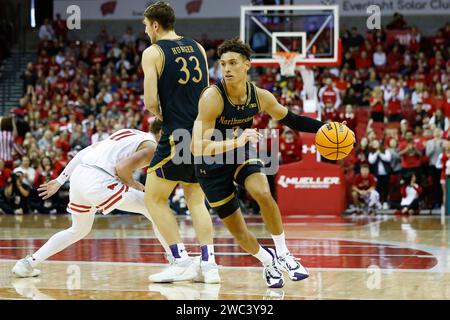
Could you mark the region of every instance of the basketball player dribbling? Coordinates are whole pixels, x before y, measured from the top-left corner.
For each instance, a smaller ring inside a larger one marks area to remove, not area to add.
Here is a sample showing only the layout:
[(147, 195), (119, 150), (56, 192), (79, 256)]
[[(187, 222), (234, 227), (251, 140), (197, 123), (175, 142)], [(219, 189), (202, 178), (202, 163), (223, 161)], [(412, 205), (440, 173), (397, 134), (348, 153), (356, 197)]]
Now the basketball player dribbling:
[[(146, 167), (152, 158), (156, 148), (155, 135), (132, 129), (123, 129), (114, 133), (107, 139), (90, 146), (82, 150), (70, 161), (61, 174), (57, 178), (42, 185), (38, 188), (39, 194), (44, 200), (49, 198), (56, 193), (65, 182), (70, 178), (69, 202), (67, 209), (72, 218), (72, 226), (52, 236), (39, 250), (16, 263), (11, 271), (18, 277), (34, 277), (40, 275), (40, 270), (36, 269), (37, 265), (88, 235), (92, 228), (96, 212), (100, 211), (105, 215), (116, 209), (143, 214), (151, 221), (151, 218), (144, 203), (144, 186), (132, 177), (133, 171)], [(155, 234), (168, 255), (170, 250), (154, 225)]]
[[(193, 142), (191, 149), (195, 157), (201, 157), (202, 164), (196, 164), (196, 175), (209, 203), (217, 212), (224, 224), (234, 237), (242, 249), (254, 256), (263, 264), (263, 276), (268, 287), (277, 288), (284, 286), (283, 270), (288, 273), (290, 280), (298, 281), (308, 277), (309, 273), (291, 253), (287, 247), (279, 208), (272, 196), (266, 176), (262, 172), (263, 162), (257, 158), (250, 158), (249, 154), (250, 142), (255, 142), (260, 138), (260, 134), (251, 128), (254, 116), (260, 112), (266, 112), (274, 119), (295, 130), (312, 133), (316, 133), (324, 123), (311, 118), (296, 115), (280, 104), (269, 91), (259, 88), (247, 81), (247, 73), (251, 66), (250, 60), (251, 48), (238, 39), (232, 39), (224, 42), (218, 49), (223, 77), (222, 81), (204, 90), (199, 100), (199, 112), (193, 128)], [(261, 247), (255, 237), (247, 228), (239, 207), (234, 183), (239, 184), (246, 189), (259, 206), (266, 227), (273, 237), (276, 250)], [(240, 163), (210, 164), (205, 161), (206, 157), (216, 154), (234, 152), (245, 152), (245, 161)], [(213, 129), (220, 131), (224, 139), (211, 138)], [(237, 129), (243, 130), (239, 137), (236, 133)], [(232, 133), (232, 137), (227, 137), (227, 133)]]
[[(150, 37), (152, 45), (143, 52), (142, 63), (144, 74), (144, 103), (147, 109), (162, 120), (162, 135), (148, 170), (145, 193), (145, 203), (156, 225), (169, 246), (172, 254), (169, 258), (170, 265), (164, 271), (148, 276), (151, 282), (170, 282), (188, 280), (193, 280), (208, 283), (220, 283), (220, 277), (214, 254), (212, 221), (205, 204), (205, 196), (196, 179), (193, 162), (177, 164), (173, 162), (178, 142), (174, 136), (174, 130), (183, 129), (188, 133), (188, 141), (181, 141), (188, 145), (188, 157), (192, 158), (189, 149), (193, 124), (198, 112), (198, 100), (202, 91), (209, 83), (206, 53), (203, 47), (192, 39), (181, 37), (176, 34), (174, 29), (175, 15), (172, 7), (166, 2), (158, 2), (149, 6), (144, 13), (145, 32)], [(201, 247), (200, 263), (188, 255), (181, 239), (176, 220), (168, 206), (168, 199), (178, 183), (183, 184), (185, 198), (192, 218), (195, 232)]]

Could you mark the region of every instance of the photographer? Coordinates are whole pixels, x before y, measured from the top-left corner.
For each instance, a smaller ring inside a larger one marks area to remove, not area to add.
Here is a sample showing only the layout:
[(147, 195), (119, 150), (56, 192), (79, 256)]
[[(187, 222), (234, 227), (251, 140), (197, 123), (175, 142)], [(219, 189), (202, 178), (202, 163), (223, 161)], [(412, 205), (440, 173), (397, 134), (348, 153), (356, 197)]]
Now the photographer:
[(9, 180), (7, 185), (4, 189), (2, 194), (4, 201), (2, 205), (2, 209), (9, 214), (21, 214), (28, 213), (28, 199), (30, 192), (31, 187), (27, 185), (24, 181), (24, 172), (16, 169)]

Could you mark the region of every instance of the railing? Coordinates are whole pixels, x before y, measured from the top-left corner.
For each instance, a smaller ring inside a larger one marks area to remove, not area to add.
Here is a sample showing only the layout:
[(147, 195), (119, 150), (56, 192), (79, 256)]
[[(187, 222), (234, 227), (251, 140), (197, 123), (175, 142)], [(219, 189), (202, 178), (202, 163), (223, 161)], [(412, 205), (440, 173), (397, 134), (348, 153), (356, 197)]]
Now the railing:
[[(0, 11), (7, 15), (2, 17), (6, 22), (5, 27), (12, 24), (12, 33), (13, 37), (11, 38), (9, 43), (7, 43), (8, 49), (12, 49), (14, 47), (18, 50), (18, 54), (12, 54), (9, 51), (10, 57), (8, 63), (12, 63), (12, 68), (9, 70), (4, 69), (0, 71), (0, 115), (9, 111), (5, 105), (11, 97), (12, 88), (15, 84), (15, 75), (21, 66), (21, 56), (23, 56), (27, 47), (27, 31), (26, 24), (22, 17), (22, 10), (23, 4), (19, 2), (14, 6), (9, 3), (0, 3)], [(0, 65), (4, 63), (4, 61), (0, 61)], [(11, 17), (16, 17), (12, 19)]]

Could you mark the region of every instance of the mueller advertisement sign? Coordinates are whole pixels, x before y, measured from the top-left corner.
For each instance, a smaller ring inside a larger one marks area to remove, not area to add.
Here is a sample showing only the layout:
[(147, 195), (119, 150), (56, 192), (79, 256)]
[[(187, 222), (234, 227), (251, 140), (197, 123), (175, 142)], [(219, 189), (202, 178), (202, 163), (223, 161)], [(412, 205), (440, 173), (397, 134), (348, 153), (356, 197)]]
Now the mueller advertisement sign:
[(283, 215), (310, 214), (333, 214), (340, 215), (346, 209), (346, 185), (343, 170), (339, 165), (320, 162), (301, 161), (294, 163), (280, 166), (277, 177), (277, 201)]

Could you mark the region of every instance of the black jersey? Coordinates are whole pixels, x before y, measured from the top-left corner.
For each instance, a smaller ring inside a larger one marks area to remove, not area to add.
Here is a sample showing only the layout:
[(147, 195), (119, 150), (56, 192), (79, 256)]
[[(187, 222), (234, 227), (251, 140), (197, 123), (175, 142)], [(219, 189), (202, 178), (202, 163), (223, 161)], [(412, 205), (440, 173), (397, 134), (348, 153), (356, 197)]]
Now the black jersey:
[[(223, 108), (222, 112), (216, 120), (215, 125), (215, 132), (211, 138), (212, 141), (220, 141), (237, 138), (245, 129), (252, 127), (254, 116), (260, 111), (260, 107), (257, 95), (256, 86), (250, 82), (246, 82), (247, 94), (247, 101), (243, 104), (235, 105), (228, 96), (225, 82), (223, 80), (215, 85), (214, 85), (220, 93), (223, 101)], [(251, 157), (252, 152), (256, 152), (256, 148), (248, 143), (245, 146), (231, 150), (225, 153), (211, 156), (205, 155), (200, 160), (196, 160), (199, 169), (203, 169), (214, 170), (229, 165), (233, 166), (243, 163)]]
[(235, 138), (239, 130), (243, 131), (244, 130), (252, 127), (254, 116), (260, 111), (260, 107), (257, 95), (256, 86), (249, 82), (246, 83), (247, 95), (247, 101), (243, 104), (237, 105), (233, 104), (231, 100), (228, 96), (225, 82), (222, 80), (215, 85), (219, 90), (223, 100), (223, 110), (220, 116), (216, 120), (215, 129), (220, 131), (225, 138)]
[(208, 70), (205, 58), (197, 43), (191, 39), (182, 37), (174, 40), (169, 40), (165, 39), (157, 41), (155, 45), (159, 48), (163, 56), (163, 67), (158, 80), (158, 93), (163, 119), (163, 135), (170, 135), (175, 129), (185, 129), (192, 130), (193, 125), (198, 113), (198, 104), (201, 92), (208, 84)]

